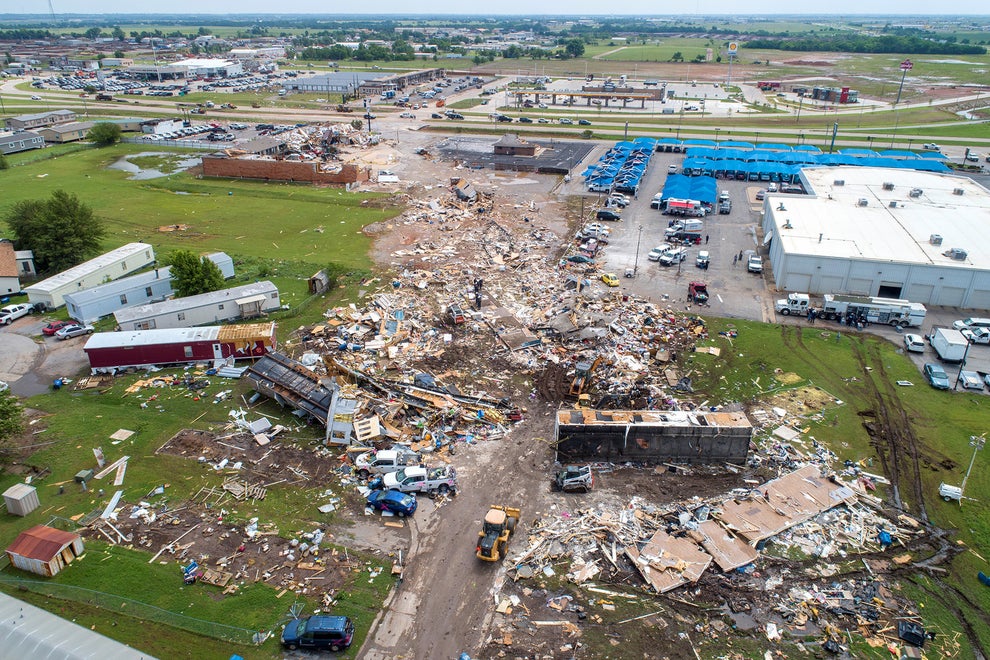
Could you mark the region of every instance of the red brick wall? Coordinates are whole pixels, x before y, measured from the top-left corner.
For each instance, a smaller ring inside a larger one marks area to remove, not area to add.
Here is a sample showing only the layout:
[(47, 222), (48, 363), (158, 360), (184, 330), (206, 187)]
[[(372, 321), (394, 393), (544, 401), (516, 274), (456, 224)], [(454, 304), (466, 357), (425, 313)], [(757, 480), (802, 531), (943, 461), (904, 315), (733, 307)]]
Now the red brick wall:
[(265, 180), (305, 182), (342, 185), (370, 180), (370, 168), (345, 163), (338, 172), (318, 172), (318, 163), (279, 160), (202, 157), (203, 176), (218, 177), (258, 179)]

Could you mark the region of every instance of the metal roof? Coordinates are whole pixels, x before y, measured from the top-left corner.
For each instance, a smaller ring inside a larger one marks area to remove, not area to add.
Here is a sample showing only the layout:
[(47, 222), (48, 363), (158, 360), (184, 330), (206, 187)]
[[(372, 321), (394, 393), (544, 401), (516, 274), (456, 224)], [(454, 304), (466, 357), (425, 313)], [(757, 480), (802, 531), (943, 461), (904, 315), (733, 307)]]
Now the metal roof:
[(62, 109), (60, 110), (45, 112), (20, 115), (10, 118), (16, 121), (25, 122), (29, 122), (37, 119), (41, 119), (50, 116), (73, 117), (77, 115), (74, 111)]
[(50, 293), (65, 285), (70, 284), (86, 276), (115, 264), (120, 260), (140, 253), (145, 250), (153, 250), (152, 246), (145, 243), (135, 242), (130, 243), (80, 264), (42, 281), (25, 288), (26, 291), (45, 292)]
[(65, 299), (78, 305), (82, 305), (108, 297), (145, 287), (150, 283), (160, 280), (170, 280), (170, 267), (166, 266), (158, 269), (140, 273), (134, 275), (69, 294), (64, 295)]
[(96, 333), (90, 336), (85, 345), (84, 350), (111, 348), (131, 348), (142, 346), (217, 340), (221, 326), (202, 326), (203, 327), (141, 330)]
[(0, 644), (4, 657), (17, 658), (30, 658), (38, 660), (155, 660), (151, 655), (139, 651), (4, 593), (0, 593)]
[[(990, 223), (990, 191), (967, 177), (908, 169), (842, 166), (806, 168), (801, 172), (809, 195), (767, 194), (765, 206), (776, 240), (781, 239), (785, 252), (835, 258), (925, 264), (948, 268), (990, 268), (990, 238), (985, 229)], [(951, 248), (964, 248), (968, 256), (962, 261), (942, 254)], [(933, 245), (929, 238), (934, 234), (942, 236), (942, 245)]]
[(234, 301), (243, 298), (261, 294), (278, 293), (277, 287), (271, 281), (262, 281), (240, 286), (188, 297), (180, 298), (122, 309), (115, 312), (116, 321), (121, 324), (164, 314), (182, 312), (199, 307), (210, 305), (227, 300)]
[(47, 562), (60, 553), (63, 548), (80, 538), (79, 534), (72, 533), (41, 525), (37, 525), (20, 534), (11, 545), (6, 548), (7, 552), (31, 559)]
[(42, 136), (36, 132), (25, 130), (26, 131), (21, 131), (7, 135), (0, 136), (0, 144), (5, 144), (22, 141), (20, 140), (37, 139), (42, 138)]

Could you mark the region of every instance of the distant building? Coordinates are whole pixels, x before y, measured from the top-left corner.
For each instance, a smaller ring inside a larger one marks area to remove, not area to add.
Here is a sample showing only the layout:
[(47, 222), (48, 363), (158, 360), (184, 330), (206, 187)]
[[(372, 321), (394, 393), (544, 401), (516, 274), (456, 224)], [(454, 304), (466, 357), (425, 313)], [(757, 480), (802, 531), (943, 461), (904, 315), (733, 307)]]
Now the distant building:
[(63, 531), (42, 525), (38, 525), (21, 533), (5, 551), (12, 565), (23, 570), (47, 577), (52, 577), (84, 552), (83, 538), (79, 534)]
[(100, 61), (103, 67), (126, 67), (133, 66), (134, 62), (133, 58), (125, 58), (107, 57)]
[(43, 137), (46, 143), (65, 143), (77, 141), (85, 139), (89, 132), (96, 123), (88, 120), (83, 122), (73, 122), (66, 124), (61, 124), (38, 129), (38, 133)]
[(186, 77), (195, 77), (199, 76), (208, 77), (227, 77), (237, 75), (244, 72), (243, 63), (235, 61), (222, 59), (189, 58), (172, 63), (172, 67), (184, 68)]
[(64, 305), (64, 295), (117, 279), (151, 265), (155, 259), (153, 246), (143, 243), (136, 242), (127, 244), (30, 286), (24, 289), (31, 303), (44, 303), (50, 310)]
[(13, 131), (38, 129), (38, 128), (76, 121), (77, 117), (76, 113), (70, 110), (58, 110), (48, 112), (27, 114), (6, 118), (6, 126)]
[(497, 155), (522, 156), (536, 156), (537, 145), (528, 142), (511, 133), (505, 133), (494, 145), (494, 153)]
[(29, 131), (21, 131), (12, 134), (0, 136), (0, 153), (5, 154), (10, 154), (35, 149), (43, 148), (45, 145), (45, 141), (42, 135)]
[(269, 280), (208, 293), (118, 310), (113, 314), (122, 331), (179, 328), (184, 328), (257, 317), (265, 313), (278, 310), (281, 304), (277, 287)]

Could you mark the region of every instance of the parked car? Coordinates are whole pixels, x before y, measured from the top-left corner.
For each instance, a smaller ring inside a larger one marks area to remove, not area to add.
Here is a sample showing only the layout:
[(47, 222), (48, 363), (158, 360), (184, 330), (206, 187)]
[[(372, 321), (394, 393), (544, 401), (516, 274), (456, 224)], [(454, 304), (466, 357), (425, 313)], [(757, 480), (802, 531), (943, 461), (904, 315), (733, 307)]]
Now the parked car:
[(452, 467), (447, 465), (436, 467), (410, 466), (398, 471), (386, 474), (383, 479), (383, 487), (387, 490), (395, 490), (405, 493), (438, 493), (444, 495), (456, 490), (457, 482), (456, 470)]
[(762, 273), (763, 269), (763, 261), (761, 256), (757, 255), (751, 255), (748, 260), (747, 265), (747, 271), (751, 273)]
[(671, 266), (679, 263), (685, 260), (687, 256), (687, 252), (685, 248), (681, 247), (673, 248), (664, 253), (659, 260), (660, 265), (667, 266)]
[(613, 193), (608, 199), (606, 203), (609, 206), (616, 206), (621, 208), (625, 208), (629, 203), (629, 199), (625, 195), (618, 193)]
[(291, 650), (300, 648), (325, 649), (336, 652), (346, 649), (352, 644), (354, 632), (354, 626), (349, 617), (320, 615), (291, 620), (284, 628), (281, 637), (282, 646)]
[(667, 175), (676, 174), (678, 170), (678, 168), (676, 164), (671, 164), (669, 166), (668, 164)]
[(521, 117), (517, 120), (521, 123), (533, 123), (533, 119), (523, 116), (525, 117)]
[(918, 334), (904, 334), (904, 340), (905, 349), (910, 352), (914, 352), (923, 353), (925, 349), (925, 345), (924, 338)]
[(585, 225), (582, 229), (577, 232), (575, 238), (582, 240), (593, 238), (597, 239), (601, 242), (603, 239), (607, 239), (610, 233), (610, 229), (605, 225), (598, 223), (590, 223)]
[(620, 284), (619, 278), (613, 273), (604, 273), (601, 277), (601, 281), (609, 287), (618, 287)]
[(396, 490), (374, 490), (367, 496), (367, 504), (372, 508), (379, 511), (389, 511), (400, 517), (412, 515), (415, 511), (417, 507), (417, 501), (415, 496)]
[(923, 372), (924, 376), (931, 386), (937, 389), (947, 390), (950, 389), (950, 381), (944, 369), (939, 365), (932, 363), (926, 363), (923, 367)]
[(569, 125), (573, 124), (574, 123), (572, 119), (566, 118), (562, 118), (558, 120), (560, 124)]
[(708, 269), (710, 262), (710, 255), (709, 251), (699, 251), (699, 252), (696, 258), (696, 267), (703, 269)]
[(766, 191), (762, 189), (756, 192), (755, 198), (756, 200), (761, 201), (765, 199)]
[(43, 335), (48, 336), (52, 336), (56, 334), (56, 332), (70, 325), (73, 325), (73, 323), (68, 321), (56, 321), (48, 324), (42, 328)]
[(600, 209), (596, 214), (596, 219), (601, 220), (613, 221), (617, 221), (621, 219), (620, 214), (612, 210), (608, 209)]
[(668, 251), (674, 247), (667, 243), (664, 243), (653, 248), (648, 254), (648, 260), (653, 261), (659, 261), (662, 256)]
[(70, 338), (91, 334), (94, 332), (94, 326), (88, 325), (70, 324), (55, 332), (54, 336), (61, 340), (66, 340)]
[(541, 124), (546, 124), (550, 123), (550, 120), (546, 118), (542, 117), (538, 118), (537, 122)]
[(592, 122), (588, 120), (584, 119), (580, 119), (578, 122), (579, 125), (589, 126)]
[(444, 118), (443, 115), (442, 115), (438, 113), (432, 113), (431, 116), (432, 119), (442, 119)]
[(33, 311), (33, 306), (30, 304), (23, 303), (19, 304), (8, 305), (0, 308), (0, 325), (8, 325), (20, 318), (29, 314)]
[(719, 214), (731, 214), (732, 205), (730, 200), (725, 200), (720, 202), (718, 210)]

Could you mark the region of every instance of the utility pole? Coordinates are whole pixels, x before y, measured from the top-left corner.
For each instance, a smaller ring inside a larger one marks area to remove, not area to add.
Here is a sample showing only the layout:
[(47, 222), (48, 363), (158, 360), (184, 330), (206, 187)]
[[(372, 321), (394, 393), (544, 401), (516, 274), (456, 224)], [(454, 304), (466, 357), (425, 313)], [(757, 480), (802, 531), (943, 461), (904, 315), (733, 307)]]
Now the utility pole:
[(897, 97), (894, 104), (895, 106), (899, 103), (907, 71), (908, 73), (913, 67), (913, 63), (908, 59), (907, 59), (900, 63), (900, 68), (902, 71), (902, 79), (898, 91)]
[(633, 273), (635, 277), (638, 272), (638, 262), (640, 251), (641, 240), (642, 234), (644, 228), (642, 224), (638, 228), (638, 233), (636, 250)]
[(971, 436), (970, 445), (974, 447), (973, 455), (960, 489), (964, 493), (966, 484), (974, 464), (977, 452), (984, 447), (986, 440), (980, 436)]

